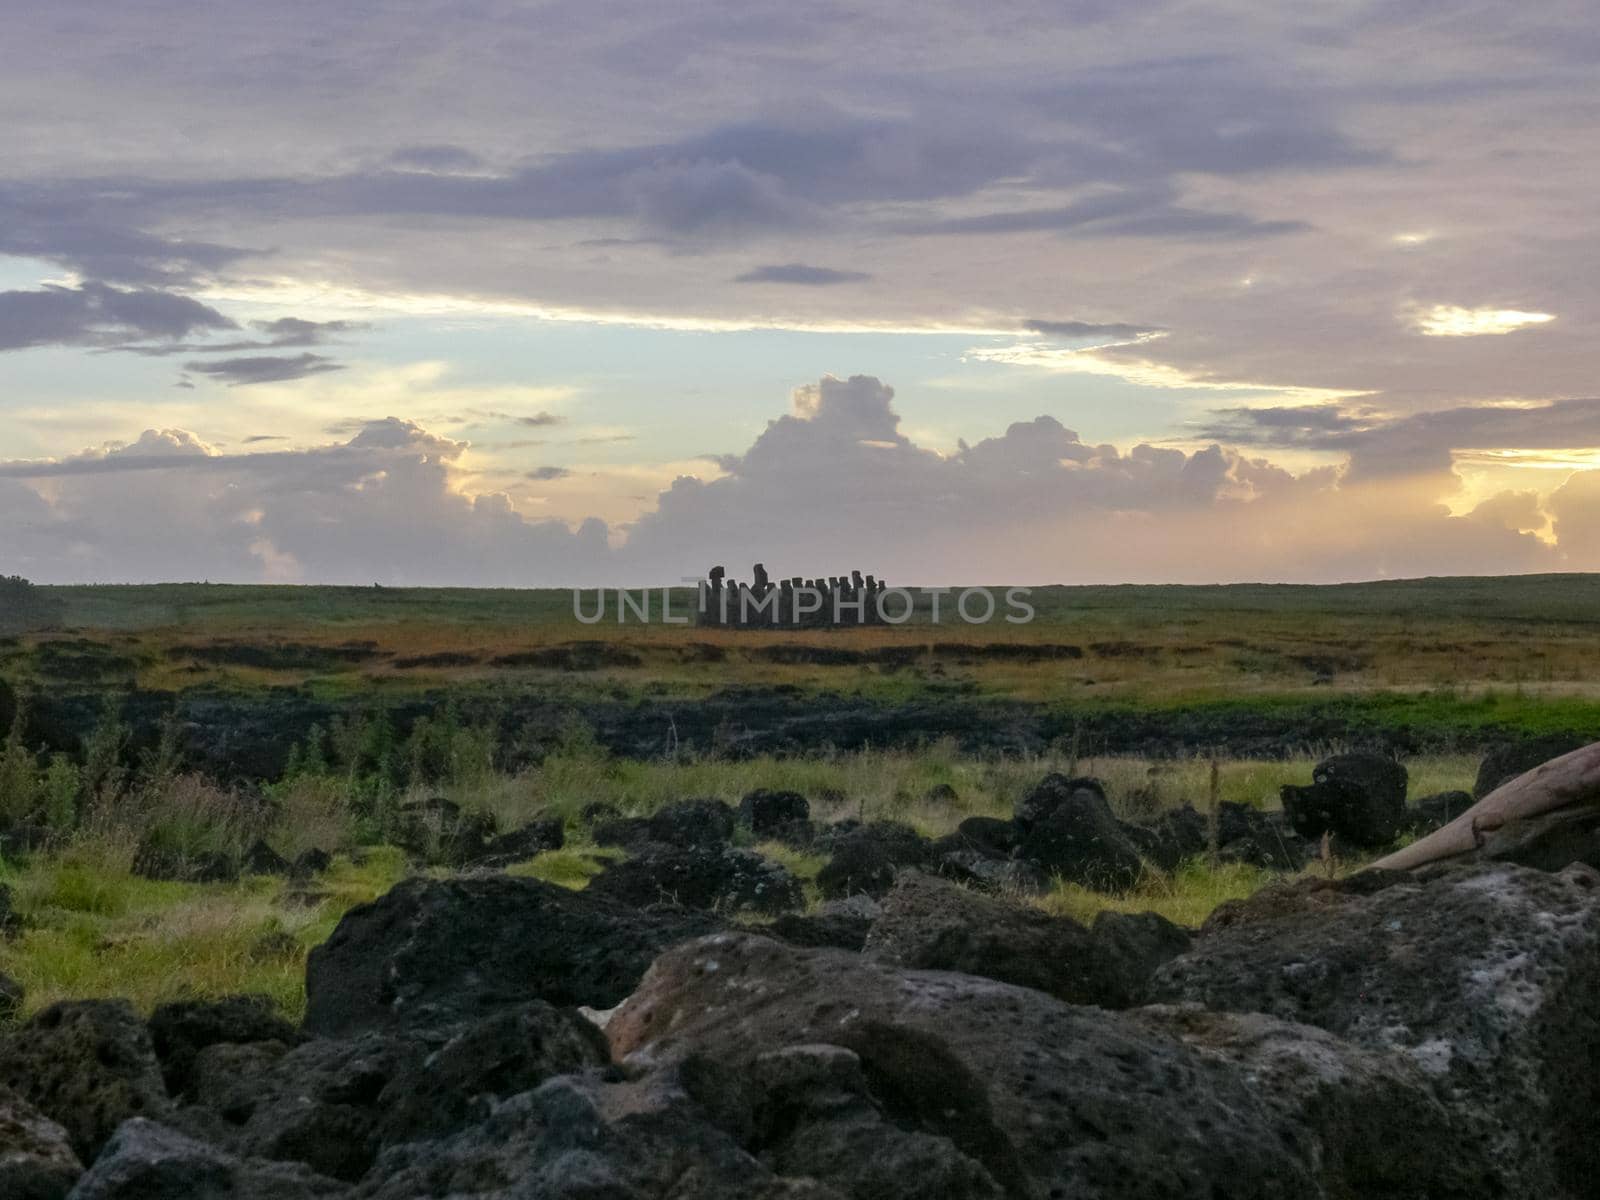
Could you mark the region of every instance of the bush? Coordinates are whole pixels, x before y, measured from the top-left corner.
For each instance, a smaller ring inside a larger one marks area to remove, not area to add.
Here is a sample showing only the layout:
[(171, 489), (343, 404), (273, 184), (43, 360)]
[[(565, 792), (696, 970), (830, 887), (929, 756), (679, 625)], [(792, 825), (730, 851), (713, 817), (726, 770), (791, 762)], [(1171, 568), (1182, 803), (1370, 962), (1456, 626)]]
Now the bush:
[(13, 635), (52, 627), (60, 624), (66, 607), (60, 600), (42, 591), (29, 581), (19, 576), (0, 576), (0, 635)]
[(0, 826), (27, 821), (33, 817), (38, 802), (39, 788), (37, 760), (24, 743), (25, 712), (19, 704), (6, 738), (0, 749)]

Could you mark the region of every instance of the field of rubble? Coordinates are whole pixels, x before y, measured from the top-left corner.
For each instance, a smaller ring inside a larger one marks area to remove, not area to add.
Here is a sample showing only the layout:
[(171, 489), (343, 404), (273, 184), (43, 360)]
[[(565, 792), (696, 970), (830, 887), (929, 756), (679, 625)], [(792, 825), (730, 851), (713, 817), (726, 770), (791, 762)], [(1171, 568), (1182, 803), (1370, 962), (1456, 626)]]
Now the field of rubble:
[(1452, 589), (1059, 589), (1024, 630), (910, 628), (808, 632), (572, 628), (555, 599), (499, 594), (424, 598), (316, 588), (313, 618), (290, 618), (273, 589), (52, 589), (55, 611), (0, 640), (0, 1196), (36, 1198), (245, 1197), (1474, 1197), (1599, 1195), (1600, 1150), (1587, 1129), (1600, 1036), (1600, 726), (1583, 666), (1597, 650), (1570, 581)]

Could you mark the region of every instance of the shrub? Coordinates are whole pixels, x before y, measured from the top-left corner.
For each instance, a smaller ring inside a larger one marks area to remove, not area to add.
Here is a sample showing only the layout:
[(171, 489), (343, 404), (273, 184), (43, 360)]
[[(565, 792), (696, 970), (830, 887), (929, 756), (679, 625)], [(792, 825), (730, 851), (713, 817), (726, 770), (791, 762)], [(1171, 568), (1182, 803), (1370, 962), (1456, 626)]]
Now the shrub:
[(0, 635), (12, 635), (53, 627), (62, 622), (65, 606), (60, 600), (38, 588), (29, 581), (19, 576), (0, 576)]
[(0, 752), (0, 824), (21, 822), (31, 819), (37, 806), (39, 788), (37, 762), (32, 752), (27, 749), (24, 739), (25, 711), (19, 704)]

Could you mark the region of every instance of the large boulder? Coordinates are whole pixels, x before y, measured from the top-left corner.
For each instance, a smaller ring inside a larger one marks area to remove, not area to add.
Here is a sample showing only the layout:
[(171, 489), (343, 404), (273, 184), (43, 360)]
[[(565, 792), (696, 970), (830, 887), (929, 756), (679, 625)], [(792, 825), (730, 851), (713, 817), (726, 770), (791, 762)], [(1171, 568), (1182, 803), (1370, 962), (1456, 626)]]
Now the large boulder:
[(241, 1046), (219, 1043), (200, 1052), (193, 1067), (197, 1105), (183, 1111), (181, 1122), (186, 1130), (239, 1156), (304, 1164), (321, 1175), (351, 1181), (363, 1175), (377, 1152), (379, 1115), (375, 1104), (387, 1085), (443, 1039), (370, 1033), (346, 1040), (314, 1039), (290, 1051), (279, 1042)]
[(666, 848), (645, 852), (612, 864), (588, 885), (588, 893), (637, 908), (667, 905), (732, 914), (747, 911), (773, 916), (805, 907), (804, 885), (786, 868), (752, 851), (716, 848)]
[(1483, 798), (1505, 783), (1547, 762), (1588, 745), (1593, 738), (1559, 734), (1502, 743), (1490, 749), (1480, 763), (1471, 794), (1475, 801)]
[(1505, 1194), (1588, 1194), (1600, 1172), (1600, 1143), (1592, 1137), (1591, 1116), (1600, 1100), (1600, 962), (1600, 875), (1580, 865), (1554, 875), (1509, 864), (1473, 863), (1426, 868), (1413, 874), (1369, 871), (1363, 886), (1300, 885), (1238, 906), (1189, 951), (1158, 970), (1151, 991), (1157, 999), (1200, 1004), (1210, 1009), (1262, 1013), (1319, 1027), (1363, 1047), (1395, 1053), (1424, 1073), (1449, 1104), (1456, 1123), (1482, 1140), (1496, 1173), (1517, 1171), (1517, 1181), (1504, 1183)]
[(1127, 915), (1102, 912), (1091, 930), (1071, 920), (969, 890), (924, 874), (908, 871), (899, 877), (863, 944), (867, 955), (897, 966), (955, 971), (995, 979), (1045, 992), (1072, 1003), (1122, 1009), (1142, 1003), (1151, 974), (1162, 963), (1189, 948), (1190, 934), (1155, 914)]
[(758, 789), (747, 794), (742, 798), (738, 810), (738, 820), (758, 837), (777, 836), (810, 819), (810, 806), (805, 797), (798, 792)]
[(732, 838), (737, 818), (735, 809), (723, 802), (710, 797), (676, 802), (662, 807), (646, 819), (650, 840), (666, 845), (703, 848), (725, 846)]
[(1099, 780), (1091, 777), (1070, 777), (1053, 772), (1048, 774), (1014, 805), (1013, 824), (1018, 833), (1025, 835), (1059, 808), (1081, 793), (1088, 792), (1106, 801), (1104, 786)]
[(533, 820), (514, 831), (493, 838), (483, 845), (482, 850), (470, 861), (473, 866), (503, 866), (532, 858), (546, 851), (561, 849), (565, 843), (565, 829), (562, 820), (553, 817)]
[(610, 1060), (598, 1030), (576, 1013), (533, 1000), (460, 1026), (410, 1030), (401, 1035), (371, 1033), (347, 1040), (315, 1039), (292, 1050), (216, 1045), (202, 1052), (196, 1066), (198, 1104), (183, 1114), (189, 1128), (233, 1153), (253, 1158), (300, 1162), (326, 1176), (354, 1181), (364, 1175), (383, 1145), (446, 1136), (486, 1116), (496, 1101), (537, 1086), (550, 1076), (602, 1067)]
[(1296, 833), (1305, 838), (1319, 838), (1327, 832), (1354, 847), (1375, 848), (1391, 844), (1406, 825), (1407, 771), (1401, 764), (1386, 756), (1366, 751), (1337, 755), (1318, 764), (1313, 771), (1313, 783), (1308, 787), (1285, 785), (1281, 790), (1282, 807)]
[[(1483, 1196), (1502, 1194), (1483, 1181), (1485, 1153), (1454, 1128), (1419, 1067), (1399, 1057), (1356, 1048), (1320, 1031), (1266, 1018), (1168, 1010), (1119, 1013), (1071, 1005), (1039, 992), (964, 975), (897, 968), (860, 956), (787, 947), (752, 935), (722, 934), (686, 943), (664, 954), (606, 1027), (613, 1051), (625, 1068), (681, 1087), (741, 1146), (784, 1175), (805, 1175), (850, 1196), (1071, 1196), (1091, 1200), (1134, 1197)], [(1385, 1140), (1373, 1151), (1362, 1150), (1363, 1136), (1381, 1130)]]
[(1268, 812), (1241, 803), (1225, 801), (1218, 805), (1217, 827), (1220, 860), (1282, 871), (1295, 871), (1303, 866), (1311, 849), (1288, 823), (1285, 814)]
[(563, 1006), (611, 1007), (629, 993), (661, 948), (715, 928), (715, 919), (701, 913), (661, 911), (647, 914), (597, 896), (526, 878), (487, 875), (446, 880), (408, 879), (377, 900), (348, 911), (327, 942), (313, 950), (307, 964), (305, 1030), (317, 1036), (345, 1037), (365, 1030), (474, 1019), (504, 1006), (539, 998)]
[(321, 1177), (297, 1164), (243, 1160), (153, 1121), (141, 1118), (129, 1120), (119, 1127), (101, 1155), (71, 1193), (72, 1200), (307, 1200), (343, 1195), (346, 1187), (335, 1181)]
[(1450, 790), (1420, 798), (1407, 809), (1404, 825), (1406, 831), (1420, 834), (1429, 832), (1442, 827), (1466, 811), (1475, 802), (1470, 793), (1458, 790)]
[(1124, 823), (1122, 829), (1147, 860), (1164, 871), (1174, 871), (1184, 860), (1203, 853), (1208, 847), (1208, 826), (1205, 817), (1191, 806), (1186, 805), (1163, 813), (1151, 823)]
[(880, 897), (888, 893), (901, 867), (926, 865), (932, 856), (932, 843), (909, 826), (897, 822), (881, 821), (854, 827), (830, 838), (831, 857), (816, 877), (817, 888), (825, 898), (837, 899), (859, 894)]
[(1018, 806), (1016, 822), (1019, 832), (1015, 855), (1066, 881), (1097, 889), (1113, 891), (1127, 890), (1137, 882), (1145, 868), (1138, 847), (1115, 818), (1101, 788), (1051, 775)]
[(1496, 829), (1481, 832), (1479, 854), (1484, 858), (1515, 863), (1548, 871), (1558, 871), (1571, 864), (1578, 863), (1600, 870), (1600, 804), (1592, 803), (1555, 810), (1530, 819), (1507, 822)]
[(458, 1029), (444, 1044), (424, 1058), (412, 1058), (377, 1096), (376, 1109), (380, 1116), (378, 1135), (384, 1145), (444, 1136), (486, 1116), (496, 1101), (536, 1087), (550, 1077), (609, 1066), (609, 1050), (600, 1030), (574, 1010), (558, 1009), (539, 1000), (501, 1011)]
[(93, 1160), (117, 1126), (124, 1120), (138, 1116), (163, 1117), (171, 1107), (147, 1028), (129, 1003), (119, 1000), (63, 1001), (42, 1010), (22, 1025), (0, 1037), (0, 1082), (68, 1131), (73, 1149), (85, 1163)]
[(496, 1105), (486, 1119), (445, 1138), (406, 1143), (387, 1148), (353, 1196), (361, 1200), (525, 1200), (840, 1200), (845, 1197), (810, 1180), (788, 1181), (780, 1178), (708, 1120), (680, 1091), (604, 1082), (591, 1074), (560, 1076)]
[(174, 1097), (190, 1091), (192, 1070), (197, 1054), (208, 1046), (220, 1043), (241, 1044), (274, 1040), (291, 1045), (300, 1040), (297, 1029), (274, 1011), (268, 998), (260, 995), (238, 995), (212, 1001), (183, 1001), (157, 1006), (148, 1023), (154, 1052), (160, 1061), (167, 1090)]
[(50, 1120), (8, 1088), (0, 1084), (0, 1196), (10, 1200), (62, 1200), (84, 1170), (72, 1147), (66, 1129)]

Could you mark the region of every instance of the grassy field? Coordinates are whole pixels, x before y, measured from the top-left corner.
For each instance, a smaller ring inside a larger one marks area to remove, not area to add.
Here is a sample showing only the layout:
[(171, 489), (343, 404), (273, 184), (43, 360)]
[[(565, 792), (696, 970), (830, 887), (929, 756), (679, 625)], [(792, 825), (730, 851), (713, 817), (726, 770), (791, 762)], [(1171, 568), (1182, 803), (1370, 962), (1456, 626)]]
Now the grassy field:
[[(1600, 732), (1600, 576), (1572, 576), (1421, 580), (1321, 588), (1265, 586), (1034, 589), (1037, 620), (1025, 625), (930, 624), (925, 610), (904, 627), (800, 632), (742, 632), (574, 619), (571, 592), (186, 586), (42, 588), (55, 615), (48, 625), (0, 637), (0, 716), (33, 706), (92, 713), (110, 696), (103, 723), (45, 754), (17, 728), (0, 754), (0, 824), (26, 818), (58, 828), (58, 850), (0, 864), (26, 931), (0, 946), (0, 970), (27, 986), (29, 1012), (60, 997), (127, 994), (146, 1007), (178, 997), (258, 990), (297, 1014), (305, 955), (350, 908), (420, 867), (389, 846), (395, 813), (409, 800), (440, 795), (513, 829), (537, 814), (567, 818), (570, 844), (511, 870), (581, 888), (612, 853), (584, 843), (578, 810), (599, 800), (635, 815), (692, 795), (732, 802), (759, 787), (801, 791), (819, 819), (895, 819), (937, 837), (970, 815), (1002, 816), (1048, 770), (1100, 776), (1121, 816), (1137, 820), (1186, 802), (1205, 806), (1211, 771), (1208, 732), (1269, 721), (1303, 735), (1271, 742), (1283, 751), (1220, 761), (1220, 799), (1272, 808), (1281, 784), (1308, 782), (1315, 758), (1344, 748), (1343, 737), (1442, 747), (1407, 759), (1413, 797), (1472, 785), (1480, 745), (1510, 734)], [(455, 718), (457, 699), (515, 699), (552, 707), (708, 701), (746, 689), (797, 706), (863, 700), (896, 711), (929, 702), (1021, 704), (1070, 715), (1060, 729), (1121, 717), (1198, 730), (1188, 751), (1104, 754), (1094, 737), (1060, 736), (1043, 751), (972, 753), (949, 737), (910, 749), (831, 750), (826, 744), (778, 754), (609, 753), (582, 724), (515, 761), (494, 734)], [(116, 705), (139, 693), (159, 698), (297, 698), (336, 714), (283, 777), (227, 786), (189, 774), (175, 743), (134, 740)], [(1257, 889), (1268, 876), (1251, 868), (1191, 863), (1169, 875), (1151, 871), (1130, 893), (1113, 897), (1062, 884), (1032, 903), (1085, 920), (1101, 909), (1152, 910), (1195, 925), (1219, 902)], [(132, 873), (141, 845), (182, 855), (237, 855), (258, 836), (288, 858), (310, 847), (335, 853), (335, 867), (308, 886), (266, 876), (212, 884), (152, 881)], [(771, 844), (760, 848), (810, 880), (822, 860)], [(396, 729), (371, 715), (402, 701), (431, 717)]]
[(928, 684), (969, 684), (983, 694), (1034, 700), (1188, 700), (1245, 695), (1449, 691), (1468, 698), (1490, 692), (1567, 701), (1600, 700), (1600, 577), (1573, 575), (1483, 580), (1448, 579), (1315, 587), (1284, 586), (1043, 588), (1031, 593), (1038, 617), (1027, 625), (928, 623), (925, 608), (904, 626), (797, 632), (709, 630), (677, 625), (575, 621), (570, 591), (181, 586), (43, 588), (60, 605), (60, 626), (0, 645), (0, 673), (42, 685), (77, 678), (152, 688), (301, 686), (336, 694), (563, 678), (567, 685), (684, 695), (731, 685), (843, 688), (893, 700)]
[[(170, 1000), (259, 991), (293, 1019), (302, 1012), (304, 959), (352, 905), (374, 898), (410, 873), (445, 873), (416, 865), (392, 847), (362, 845), (362, 828), (339, 789), (304, 783), (282, 789), (276, 817), (259, 831), (283, 854), (313, 845), (340, 850), (331, 869), (307, 885), (262, 875), (231, 883), (156, 882), (133, 874), (134, 831), (86, 830), (59, 853), (0, 865), (0, 884), (7, 886), (27, 929), (12, 942), (0, 941), (0, 970), (25, 985), (27, 1013), (67, 997), (127, 996), (145, 1010)], [(797, 759), (760, 758), (740, 762), (642, 763), (610, 758), (589, 748), (553, 755), (539, 768), (516, 777), (481, 776), (424, 790), (495, 815), (503, 828), (515, 827), (535, 814), (566, 816), (573, 836), (566, 847), (510, 867), (510, 872), (580, 889), (619, 851), (586, 843), (575, 817), (581, 806), (600, 800), (638, 816), (685, 796), (713, 796), (733, 803), (758, 786), (802, 791), (820, 820), (859, 817), (905, 821), (929, 836), (943, 835), (969, 815), (1008, 816), (1017, 799), (1047, 771), (1090, 771), (1102, 779), (1120, 816), (1140, 819), (1185, 802), (1206, 803), (1211, 764), (1198, 759), (1156, 762), (1129, 758), (974, 761), (937, 746), (927, 754), (871, 753)], [(1170, 875), (1152, 870), (1130, 892), (1113, 896), (1063, 882), (1028, 903), (1087, 923), (1100, 911), (1154, 911), (1181, 923), (1197, 926), (1218, 903), (1252, 893), (1275, 876), (1253, 867), (1191, 862)], [(1274, 808), (1279, 784), (1308, 782), (1313, 762), (1307, 760), (1226, 762), (1219, 765), (1220, 799)], [(1471, 786), (1476, 760), (1452, 756), (1408, 761), (1412, 795)], [(809, 885), (824, 859), (772, 843), (753, 847), (790, 868)], [(955, 799), (929, 796), (941, 783), (955, 789)]]

